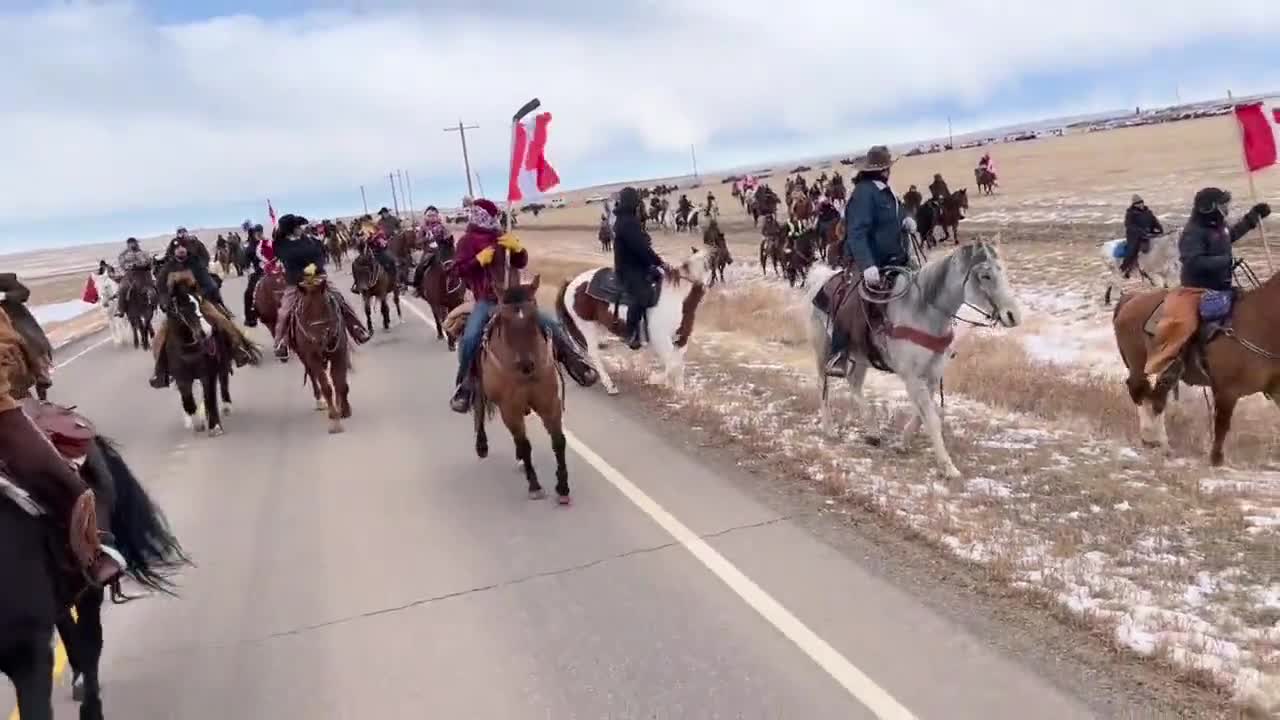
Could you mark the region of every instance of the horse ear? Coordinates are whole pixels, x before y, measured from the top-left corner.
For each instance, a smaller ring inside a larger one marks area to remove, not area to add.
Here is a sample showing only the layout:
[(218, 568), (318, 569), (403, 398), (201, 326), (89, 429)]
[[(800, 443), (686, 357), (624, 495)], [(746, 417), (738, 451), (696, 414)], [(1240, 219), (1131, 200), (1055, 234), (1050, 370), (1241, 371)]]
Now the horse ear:
[(537, 292), (540, 285), (540, 274), (535, 274), (531, 282), (528, 287), (531, 294), (535, 294)]
[(697, 254), (699, 249), (695, 246), (690, 245), (691, 253), (692, 254)]

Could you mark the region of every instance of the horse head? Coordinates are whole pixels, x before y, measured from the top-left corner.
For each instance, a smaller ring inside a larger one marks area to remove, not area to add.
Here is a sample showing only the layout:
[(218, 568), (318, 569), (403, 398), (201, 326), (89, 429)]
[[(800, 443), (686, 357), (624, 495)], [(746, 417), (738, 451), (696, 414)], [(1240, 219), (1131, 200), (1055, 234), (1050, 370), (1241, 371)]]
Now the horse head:
[(495, 312), (495, 331), (491, 337), (497, 340), (500, 355), (506, 364), (515, 369), (524, 380), (532, 379), (540, 367), (547, 349), (547, 343), (542, 333), (539, 319), (536, 296), (540, 283), (540, 276), (536, 274), (529, 284), (514, 283), (505, 289)]
[(190, 335), (192, 343), (203, 342), (208, 335), (200, 311), (200, 302), (194, 277), (189, 270), (173, 272), (169, 277), (170, 302), (165, 309), (166, 316), (179, 332), (184, 330)]
[(678, 265), (673, 267), (666, 277), (666, 281), (676, 284), (683, 282), (688, 282), (696, 284), (705, 284), (710, 276), (705, 252), (699, 248), (691, 246), (689, 256)]
[(999, 325), (1011, 328), (1020, 324), (1021, 310), (1010, 285), (1004, 263), (997, 245), (986, 241), (963, 247), (957, 251), (965, 271), (965, 303), (980, 312)]

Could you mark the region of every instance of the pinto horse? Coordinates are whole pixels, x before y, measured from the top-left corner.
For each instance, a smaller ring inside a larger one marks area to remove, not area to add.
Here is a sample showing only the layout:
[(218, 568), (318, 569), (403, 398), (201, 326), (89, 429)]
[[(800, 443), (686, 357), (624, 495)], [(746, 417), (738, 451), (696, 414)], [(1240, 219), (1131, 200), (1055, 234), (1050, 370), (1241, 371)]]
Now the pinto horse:
[[(105, 597), (104, 589), (88, 586), (67, 548), (66, 531), (54, 527), (36, 506), (23, 507), (8, 498), (0, 487), (0, 585), (6, 589), (0, 596), (0, 671), (9, 677), (16, 690), (18, 709), (22, 720), (52, 720), (54, 654), (50, 646), (50, 628), (56, 626), (63, 641), (73, 673), (75, 699), (81, 702), (79, 717), (83, 720), (104, 720), (98, 664), (103, 650), (102, 608)], [(173, 595), (172, 574), (190, 563), (163, 516), (112, 442), (96, 434), (78, 472), (96, 494), (101, 529), (113, 533), (113, 546), (126, 558), (126, 576), (146, 590)], [(120, 594), (118, 583), (111, 589), (114, 603), (136, 599)], [(0, 476), (0, 486), (8, 483)]]
[[(678, 392), (684, 391), (684, 355), (693, 330), (696, 311), (704, 294), (709, 272), (704, 251), (692, 247), (691, 253), (683, 262), (664, 275), (659, 285), (657, 304), (647, 309), (644, 318), (649, 348), (663, 365), (663, 369), (649, 378), (651, 383), (667, 383)], [(587, 351), (588, 359), (597, 372), (601, 383), (609, 395), (616, 395), (619, 391), (605, 368), (599, 352), (602, 331), (620, 337), (625, 334), (624, 309), (629, 298), (621, 291), (611, 268), (597, 268), (583, 273), (562, 285), (556, 303), (557, 314), (565, 328)]]
[[(170, 374), (176, 383), (184, 412), (184, 423), (187, 429), (202, 432), (207, 429), (210, 438), (223, 435), (222, 414), (231, 415), (232, 401), (229, 388), (232, 371), (232, 340), (224, 329), (209, 326), (201, 314), (199, 298), (194, 294), (195, 282), (192, 277), (188, 282), (173, 282), (170, 302), (165, 313), (168, 326), (164, 350)], [(197, 404), (193, 391), (195, 381), (200, 381), (203, 401)]]
[[(284, 277), (277, 264), (272, 263), (256, 285), (253, 292), (253, 308), (257, 316), (266, 327), (274, 340), (276, 335), (276, 326), (286, 286)], [(281, 358), (281, 362), (287, 362), (287, 357)]]
[(351, 418), (352, 410), (349, 398), (348, 374), (351, 368), (349, 340), (339, 299), (329, 291), (326, 276), (318, 275), (305, 279), (298, 284), (299, 297), (288, 330), (288, 341), (304, 367), (304, 382), (310, 382), (318, 411), (328, 410), (329, 434), (336, 434), (344, 431), (341, 419)]
[(1228, 322), (1208, 331), (1204, 327), (1190, 340), (1182, 358), (1174, 363), (1153, 385), (1145, 374), (1146, 359), (1154, 350), (1154, 339), (1146, 328), (1156, 316), (1170, 290), (1161, 289), (1123, 296), (1117, 301), (1113, 316), (1113, 328), (1122, 359), (1129, 373), (1126, 384), (1132, 402), (1138, 406), (1140, 434), (1143, 444), (1170, 450), (1164, 415), (1169, 394), (1179, 381), (1210, 388), (1213, 398), (1214, 422), (1210, 464), (1215, 467), (1225, 464), (1224, 444), (1230, 429), (1234, 410), (1240, 399), (1260, 392), (1280, 407), (1280, 300), (1280, 273), (1272, 276), (1257, 289), (1238, 291)]
[(517, 460), (526, 475), (528, 497), (532, 500), (545, 499), (545, 493), (538, 479), (531, 455), (531, 444), (526, 432), (525, 417), (532, 412), (539, 416), (550, 437), (556, 464), (556, 492), (559, 505), (569, 506), (571, 501), (566, 460), (566, 440), (563, 428), (564, 384), (557, 367), (551, 339), (544, 334), (539, 324), (536, 294), (541, 279), (536, 275), (529, 285), (509, 283), (501, 294), (477, 360), (480, 391), (473, 406), (476, 454), (481, 458), (487, 457), (489, 450), (485, 421), (497, 410), (514, 441)]

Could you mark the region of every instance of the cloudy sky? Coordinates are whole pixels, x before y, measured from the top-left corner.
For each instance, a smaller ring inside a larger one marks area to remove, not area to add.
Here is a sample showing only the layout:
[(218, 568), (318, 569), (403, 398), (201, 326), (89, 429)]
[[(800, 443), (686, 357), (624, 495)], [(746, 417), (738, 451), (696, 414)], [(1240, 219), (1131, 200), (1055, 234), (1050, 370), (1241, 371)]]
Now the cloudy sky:
[(917, 0), (895, 3), (882, 0), (633, 0), (626, 2), (527, 0), (0, 0), (0, 251), (108, 240), (171, 230), (175, 225), (210, 226), (264, 218), (266, 197), (279, 211), (319, 216), (358, 211), (363, 183), (372, 208), (392, 204), (386, 171), (404, 167), (413, 178), (415, 204), (455, 204), (465, 187), (457, 135), (441, 129), (461, 119), (482, 126), (468, 136), (474, 166), (488, 194), (500, 194), (511, 112), (534, 95), (555, 115), (549, 153), (567, 187), (688, 172), (691, 143), (703, 170), (860, 149), (867, 145), (943, 135), (950, 115), (958, 132), (1032, 119), (1184, 100), (1280, 89), (1280, 4), (1273, 0), (1053, 0)]

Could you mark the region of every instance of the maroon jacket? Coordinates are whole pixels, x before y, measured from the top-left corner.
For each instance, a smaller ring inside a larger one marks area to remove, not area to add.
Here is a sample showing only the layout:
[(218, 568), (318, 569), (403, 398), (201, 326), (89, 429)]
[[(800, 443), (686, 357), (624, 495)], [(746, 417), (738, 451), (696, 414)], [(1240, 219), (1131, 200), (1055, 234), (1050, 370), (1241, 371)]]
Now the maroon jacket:
[[(491, 287), (489, 268), (481, 265), (477, 258), (477, 254), (484, 249), (490, 247), (501, 250), (498, 241), (500, 231), (491, 231), (469, 226), (461, 238), (456, 249), (455, 262), (456, 271), (477, 302), (482, 300), (496, 302), (497, 298)], [(528, 260), (528, 253), (522, 249), (519, 253), (509, 253), (509, 259), (512, 267), (518, 269), (526, 267)]]

